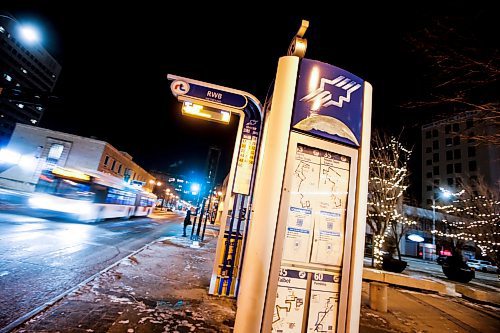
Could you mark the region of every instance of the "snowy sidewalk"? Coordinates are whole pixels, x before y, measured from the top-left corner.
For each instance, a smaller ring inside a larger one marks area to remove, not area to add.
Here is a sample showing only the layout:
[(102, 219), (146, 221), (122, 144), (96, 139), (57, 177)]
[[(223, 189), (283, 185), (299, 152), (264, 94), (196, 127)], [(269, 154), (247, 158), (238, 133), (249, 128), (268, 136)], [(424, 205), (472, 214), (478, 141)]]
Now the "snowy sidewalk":
[(18, 328), (16, 332), (179, 332), (229, 332), (233, 324), (235, 312), (235, 300), (220, 298), (206, 295), (212, 270), (213, 257), (215, 252), (216, 238), (211, 237), (198, 249), (190, 248), (191, 243), (187, 238), (171, 237), (154, 243), (132, 257), (124, 259), (116, 266), (63, 299), (47, 310)]
[(369, 309), (368, 283), (363, 282), (360, 327), (360, 333), (403, 332), (407, 333), (422, 332), (436, 332), (441, 333), (452, 332), (456, 333), (475, 332), (488, 332), (495, 333), (500, 331), (500, 316), (496, 307), (472, 303), (458, 297), (441, 296), (436, 294), (429, 294), (390, 287), (388, 291), (388, 313), (382, 313)]
[[(145, 332), (232, 332), (235, 313), (235, 300), (210, 296), (207, 293), (216, 243), (215, 231), (212, 227), (200, 249), (191, 248), (189, 238), (171, 237), (155, 242), (133, 256), (121, 260), (119, 264), (64, 298), (20, 327), (14, 332), (75, 332), (79, 333), (116, 332), (138, 333)], [(495, 332), (499, 331), (500, 319), (496, 308), (474, 304), (457, 297), (445, 297), (434, 294), (426, 294), (392, 288), (388, 290), (388, 313), (379, 313), (368, 308), (367, 283), (363, 283), (362, 304), (360, 324), (360, 332)]]

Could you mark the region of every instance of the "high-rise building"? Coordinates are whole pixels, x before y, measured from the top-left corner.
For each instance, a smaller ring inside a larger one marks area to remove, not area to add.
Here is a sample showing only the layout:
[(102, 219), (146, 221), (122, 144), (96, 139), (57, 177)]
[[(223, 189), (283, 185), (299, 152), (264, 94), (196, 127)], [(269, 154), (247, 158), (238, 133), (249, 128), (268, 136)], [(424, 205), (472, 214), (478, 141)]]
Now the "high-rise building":
[(61, 66), (42, 46), (30, 33), (26, 26), (21, 25), (12, 15), (0, 12), (0, 147), (7, 143), (14, 129), (16, 123), (35, 125), (39, 123), (46, 107), (46, 98), (53, 90), (61, 70)]
[(438, 199), (440, 187), (451, 191), (457, 191), (463, 185), (473, 184), (476, 179), (481, 178), (490, 186), (496, 186), (500, 180), (499, 160), (500, 156), (500, 146), (490, 143), (478, 142), (474, 137), (478, 135), (485, 136), (493, 136), (498, 128), (480, 118), (476, 112), (465, 112), (458, 115), (422, 126), (422, 207), (430, 207), (433, 203), (433, 199)]

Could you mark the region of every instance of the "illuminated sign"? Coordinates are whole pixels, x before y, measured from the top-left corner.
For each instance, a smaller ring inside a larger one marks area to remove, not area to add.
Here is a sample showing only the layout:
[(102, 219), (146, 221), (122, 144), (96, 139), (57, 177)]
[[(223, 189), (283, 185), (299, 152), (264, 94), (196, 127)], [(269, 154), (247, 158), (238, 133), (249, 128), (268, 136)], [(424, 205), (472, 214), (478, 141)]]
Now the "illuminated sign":
[(192, 98), (193, 100), (208, 101), (223, 106), (235, 108), (239, 109), (243, 109), (247, 106), (248, 102), (247, 98), (243, 95), (234, 92), (230, 92), (192, 83), (188, 83), (182, 80), (174, 80), (171, 85), (171, 90), (174, 96), (184, 96)]
[(187, 101), (184, 101), (182, 108), (182, 114), (211, 121), (227, 124), (230, 122), (231, 114), (230, 112), (215, 109), (204, 106)]
[(244, 125), (238, 157), (233, 188), (233, 192), (248, 195), (250, 192), (250, 187), (252, 178), (256, 152), (259, 138), (259, 121), (254, 119), (246, 119)]
[(82, 172), (77, 170), (64, 168), (57, 167), (52, 170), (53, 175), (54, 174), (63, 177), (81, 180), (88, 181), (90, 180), (90, 176)]
[(189, 90), (190, 89), (190, 85), (188, 83), (181, 80), (174, 80), (171, 85), (171, 89), (172, 91), (175, 96), (182, 95), (186, 94)]
[(408, 239), (413, 241), (416, 242), (423, 242), (425, 239), (422, 237), (416, 234), (410, 234), (408, 237)]
[(363, 106), (363, 88), (364, 80), (340, 68), (324, 63), (304, 58), (301, 62), (299, 79), (294, 107), (292, 126), (297, 129), (308, 132), (314, 135), (355, 146), (359, 146), (361, 138), (361, 122)]

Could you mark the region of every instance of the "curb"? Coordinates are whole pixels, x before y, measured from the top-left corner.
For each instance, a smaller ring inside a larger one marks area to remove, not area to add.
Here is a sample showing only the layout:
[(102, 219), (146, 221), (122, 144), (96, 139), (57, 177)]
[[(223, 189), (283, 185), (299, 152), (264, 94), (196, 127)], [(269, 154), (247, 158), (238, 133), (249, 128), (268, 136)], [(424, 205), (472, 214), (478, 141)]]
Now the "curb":
[(142, 251), (153, 244), (162, 239), (162, 236), (150, 242), (107, 267), (89, 277), (75, 286), (54, 297), (48, 301), (27, 313), (12, 322), (6, 326), (0, 329), (0, 333), (5, 333), (10, 332), (42, 312), (48, 309), (54, 305), (69, 294), (77, 290), (111, 269), (118, 265), (124, 260), (128, 259), (133, 256)]
[(458, 285), (458, 283), (455, 287), (456, 292), (461, 293), (464, 298), (482, 303), (491, 304), (496, 306), (500, 306), (500, 294), (495, 292), (488, 292), (480, 290), (468, 286)]
[(420, 279), (401, 274), (389, 272), (368, 268), (364, 267), (363, 270), (363, 280), (370, 281), (375, 281), (389, 284), (408, 288), (412, 289), (423, 290), (440, 293), (441, 294), (448, 294), (447, 289), (445, 284), (430, 280), (424, 279)]

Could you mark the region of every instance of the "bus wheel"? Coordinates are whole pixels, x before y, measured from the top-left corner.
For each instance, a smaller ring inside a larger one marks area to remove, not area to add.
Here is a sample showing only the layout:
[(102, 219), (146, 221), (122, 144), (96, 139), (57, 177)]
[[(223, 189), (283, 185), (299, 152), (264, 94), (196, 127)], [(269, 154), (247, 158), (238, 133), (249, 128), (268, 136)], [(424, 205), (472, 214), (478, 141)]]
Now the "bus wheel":
[(132, 210), (133, 209), (129, 207), (127, 211), (127, 216), (124, 218), (129, 219), (130, 219), (133, 214)]
[(95, 222), (102, 222), (104, 219), (104, 207), (100, 207), (98, 211), (97, 218), (96, 216)]

